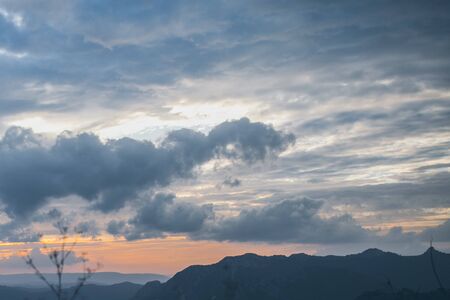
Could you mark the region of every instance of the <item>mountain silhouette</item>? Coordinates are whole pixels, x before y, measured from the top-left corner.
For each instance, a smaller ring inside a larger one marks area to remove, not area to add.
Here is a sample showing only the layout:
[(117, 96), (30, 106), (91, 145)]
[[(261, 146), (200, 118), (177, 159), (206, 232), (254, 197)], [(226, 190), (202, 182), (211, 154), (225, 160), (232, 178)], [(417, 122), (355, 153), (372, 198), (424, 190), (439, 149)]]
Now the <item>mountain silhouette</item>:
[[(127, 300), (133, 297), (142, 286), (142, 285), (126, 282), (107, 286), (88, 284), (82, 288), (77, 299), (88, 300)], [(0, 299), (9, 300), (56, 300), (55, 296), (52, 292), (45, 288), (32, 288), (14, 287), (0, 286)], [(74, 288), (69, 288), (65, 290), (69, 296), (72, 294)]]
[[(89, 281), (89, 284), (102, 285), (111, 285), (126, 282), (130, 282), (143, 285), (149, 281), (156, 280), (164, 282), (169, 278), (160, 274), (146, 273), (126, 274), (115, 272), (96, 272)], [(0, 285), (3, 286), (31, 287), (36, 288), (46, 288), (45, 283), (40, 279), (30, 272), (26, 274), (8, 274), (0, 275)], [(63, 279), (63, 286), (68, 287), (73, 286), (77, 284), (79, 277), (83, 275), (80, 273), (65, 273)], [(45, 277), (52, 283), (57, 283), (57, 278), (56, 274), (45, 274)]]
[(378, 249), (369, 249), (361, 253), (344, 256), (314, 256), (303, 254), (295, 254), (288, 257), (284, 256), (272, 256), (268, 257), (249, 254), (233, 257), (227, 257), (215, 264), (204, 266), (191, 266), (178, 273), (164, 284), (157, 281), (149, 282), (139, 290), (133, 300), (224, 300), (228, 299), (239, 300), (273, 300), (277, 299), (328, 300), (351, 300), (360, 297), (369, 291), (384, 290), (398, 291), (402, 289), (419, 290), (423, 292), (433, 291), (439, 288), (432, 271), (429, 251), (434, 251), (433, 255), (436, 266), (444, 285), (448, 288), (450, 284), (450, 255), (430, 249), (421, 255), (413, 256), (402, 256), (394, 253), (382, 251)]
[(437, 290), (428, 292), (413, 291), (408, 289), (403, 289), (396, 292), (378, 290), (364, 293), (355, 300), (449, 300), (450, 290), (445, 291), (444, 294), (441, 290)]

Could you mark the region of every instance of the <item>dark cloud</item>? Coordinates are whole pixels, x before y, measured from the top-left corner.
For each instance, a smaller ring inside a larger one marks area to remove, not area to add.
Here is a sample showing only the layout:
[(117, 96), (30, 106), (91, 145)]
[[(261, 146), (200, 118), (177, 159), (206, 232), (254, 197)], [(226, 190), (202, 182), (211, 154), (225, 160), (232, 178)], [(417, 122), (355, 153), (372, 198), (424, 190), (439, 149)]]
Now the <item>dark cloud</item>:
[(295, 141), (294, 134), (282, 135), (270, 126), (260, 123), (250, 123), (248, 118), (243, 118), (237, 121), (228, 121), (221, 124), (212, 129), (208, 136), (211, 144), (215, 145), (215, 151), (219, 156), (223, 156), (234, 159), (240, 159), (249, 163), (265, 159), (266, 157), (275, 155), (286, 149), (287, 146)]
[(450, 238), (450, 219), (440, 225), (428, 228), (420, 232), (407, 232), (401, 227), (393, 227), (386, 233), (382, 233), (377, 230), (369, 230), (362, 227), (348, 214), (331, 217), (324, 217), (319, 214), (324, 202), (305, 198), (292, 198), (254, 208), (244, 209), (236, 216), (215, 216), (212, 205), (197, 205), (185, 202), (178, 202), (172, 194), (160, 194), (153, 195), (139, 210), (136, 216), (127, 221), (111, 221), (107, 227), (107, 232), (116, 236), (123, 236), (129, 240), (163, 237), (171, 233), (184, 233), (194, 240), (206, 240), (244, 242), (289, 243), (340, 244), (362, 244), (379, 243), (390, 246), (400, 244), (417, 246), (429, 241), (431, 237), (438, 242), (448, 242)]
[(0, 117), (3, 116), (13, 115), (13, 114), (22, 112), (27, 111), (43, 111), (54, 108), (54, 106), (52, 105), (41, 105), (30, 100), (22, 100), (14, 99), (16, 100), (5, 99), (1, 99), (0, 97)]
[(374, 127), (377, 130), (369, 131), (368, 136), (358, 136), (359, 143), (372, 140), (378, 140), (382, 137), (385, 138), (395, 138), (402, 137), (406, 135), (416, 135), (428, 133), (447, 132), (450, 128), (450, 102), (443, 100), (426, 100), (401, 105), (389, 110), (380, 108), (368, 110), (357, 110), (340, 112), (306, 122), (300, 126), (299, 132), (311, 132), (318, 134), (324, 131), (336, 130), (340, 128), (364, 124)]
[(323, 203), (306, 198), (298, 199), (285, 200), (278, 203), (268, 205), (261, 208), (254, 208), (241, 211), (239, 215), (235, 217), (227, 217), (212, 223), (206, 225), (202, 230), (191, 235), (195, 239), (201, 239), (225, 241), (233, 241), (246, 242), (250, 241), (276, 243), (290, 242), (303, 243), (342, 243), (362, 241), (370, 236), (370, 232), (364, 229), (355, 222), (350, 215), (328, 218), (322, 218), (318, 213)]
[(125, 221), (121, 221), (111, 220), (107, 225), (106, 231), (110, 234), (115, 235), (113, 236), (118, 236), (122, 234), (126, 225), (126, 223)]
[(219, 187), (224, 186), (226, 186), (231, 187), (231, 188), (240, 186), (243, 183), (237, 178), (227, 177), (222, 183)]
[[(9, 114), (46, 109), (52, 111), (77, 110), (95, 100), (96, 104), (106, 107), (124, 107), (135, 101), (144, 101), (156, 110), (163, 106), (165, 100), (146, 101), (149, 97), (138, 88), (139, 84), (170, 85), (182, 78), (206, 78), (210, 76), (245, 71), (256, 76), (282, 70), (279, 74), (291, 77), (290, 68), (313, 75), (316, 84), (283, 81), (283, 86), (258, 86), (250, 94), (265, 92), (269, 89), (282, 90), (296, 99), (301, 92), (312, 98), (326, 101), (340, 95), (360, 98), (360, 96), (410, 93), (431, 88), (446, 89), (449, 81), (449, 44), (448, 40), (449, 16), (444, 13), (449, 7), (448, 1), (441, 0), (419, 1), (378, 1), (368, 4), (355, 0), (336, 3), (325, 1), (316, 2), (310, 1), (225, 1), (176, 1), (169, 3), (165, 1), (134, 1), (132, 5), (119, 1), (113, 1), (107, 5), (90, 1), (79, 1), (75, 4), (59, 1), (20, 2), (4, 0), (1, 4), (4, 9), (22, 15), (25, 26), (19, 29), (0, 15), (0, 47), (9, 51), (28, 53), (33, 58), (18, 60), (1, 59), (0, 86), (2, 93), (0, 104)], [(30, 82), (60, 84), (67, 84), (74, 87), (73, 91), (65, 93), (56, 104), (45, 107), (46, 95), (32, 91), (19, 93), (13, 88)], [(284, 99), (272, 101), (269, 109), (280, 109), (297, 105)], [(217, 69), (224, 64), (224, 70)]]
[(390, 229), (386, 235), (382, 236), (379, 240), (385, 243), (396, 244), (408, 244), (413, 243), (419, 241), (417, 233), (413, 232), (405, 232), (402, 227), (397, 226)]
[(81, 222), (75, 225), (74, 228), (74, 232), (79, 234), (83, 236), (86, 236), (95, 237), (100, 234), (100, 230), (95, 221), (91, 220), (92, 221), (87, 221)]
[(36, 215), (31, 219), (35, 222), (53, 222), (61, 220), (63, 217), (63, 215), (61, 211), (55, 208), (52, 209), (41, 214), (38, 214)]
[(10, 221), (6, 223), (0, 224), (0, 241), (7, 242), (34, 242), (39, 241), (40, 235), (32, 230), (28, 221), (21, 219), (10, 220)]
[(449, 169), (450, 167), (450, 163), (442, 163), (438, 164), (432, 164), (420, 167), (415, 170), (419, 171), (425, 171), (439, 169)]
[(305, 194), (315, 198), (326, 200), (333, 203), (343, 203), (357, 207), (363, 207), (370, 210), (391, 210), (415, 208), (436, 208), (443, 207), (445, 208), (450, 206), (450, 187), (448, 183), (450, 182), (450, 173), (446, 172), (426, 176), (422, 176), (418, 179), (403, 182), (378, 184), (333, 188), (316, 190), (305, 192)]
[(414, 244), (418, 245), (420, 244), (425, 245), (432, 241), (437, 242), (441, 242), (445, 243), (450, 242), (450, 218), (441, 224), (434, 226), (429, 227), (420, 232), (405, 232), (402, 227), (394, 227), (389, 230), (387, 234), (378, 237), (378, 241), (385, 243), (392, 244)]
[(253, 123), (244, 118), (239, 120), (226, 122), (217, 126), (207, 135), (185, 129), (171, 132), (159, 147), (148, 141), (139, 141), (128, 138), (103, 142), (94, 134), (83, 133), (78, 135), (62, 134), (51, 147), (41, 146), (31, 131), (15, 127), (8, 130), (0, 143), (0, 197), (6, 206), (6, 212), (11, 215), (25, 215), (40, 207), (49, 199), (71, 195), (77, 195), (92, 202), (96, 208), (106, 212), (123, 207), (125, 201), (135, 197), (137, 192), (157, 186), (167, 186), (174, 178), (184, 178), (192, 176), (195, 168), (215, 157), (223, 157), (237, 159), (250, 163), (278, 154), (295, 141), (293, 135), (283, 133), (261, 123)]
[(149, 199), (143, 206), (138, 209), (138, 214), (127, 222), (119, 221), (111, 221), (108, 225), (107, 230), (110, 234), (117, 235), (124, 235), (127, 239), (131, 240), (155, 237), (161, 237), (168, 233), (186, 233), (198, 231), (203, 225), (206, 220), (213, 217), (212, 205), (204, 205), (200, 206), (192, 203), (175, 201), (175, 195), (158, 193)]
[(40, 137), (33, 132), (32, 129), (23, 128), (15, 126), (8, 128), (3, 137), (0, 141), (0, 150), (11, 150), (25, 148), (37, 147), (41, 146)]
[(439, 242), (450, 242), (450, 219), (437, 226), (424, 230), (420, 235), (423, 240), (427, 241), (431, 240)]
[[(288, 189), (298, 189), (296, 181), (320, 185), (320, 189), (304, 193), (314, 198), (361, 206), (366, 209), (395, 210), (411, 207), (422, 208), (449, 207), (448, 175), (442, 173), (428, 178), (428, 172), (446, 171), (450, 143), (444, 136), (450, 129), (450, 109), (447, 95), (450, 79), (449, 0), (411, 0), (362, 2), (357, 0), (339, 1), (169, 1), (108, 1), (26, 1), (2, 0), (0, 8), (23, 17), (23, 26), (19, 27), (7, 17), (0, 16), (0, 122), (10, 123), (30, 116), (63, 118), (87, 109), (94, 119), (85, 121), (98, 124), (98, 116), (107, 117), (95, 110), (105, 108), (116, 113), (119, 118), (131, 112), (148, 110), (164, 119), (173, 107), (173, 101), (183, 99), (183, 103), (248, 100), (255, 109), (252, 114), (264, 120), (271, 118), (294, 128), (313, 143), (282, 159), (282, 168), (270, 171), (269, 179), (297, 179), (293, 185), (282, 185)], [(39, 138), (29, 130), (11, 128), (0, 142), (0, 198), (9, 216), (22, 217), (41, 207), (50, 199), (74, 194), (87, 199), (94, 208), (105, 212), (118, 209), (146, 189), (169, 185), (174, 179), (194, 177), (196, 168), (218, 156), (250, 164), (280, 153), (294, 139), (266, 125), (242, 120), (222, 123), (207, 134), (185, 129), (170, 132), (161, 145), (126, 138), (104, 142), (93, 134), (61, 135), (52, 147), (43, 146)], [(390, 169), (382, 177), (398, 179), (399, 183), (379, 183), (378, 171), (372, 171), (376, 167)], [(367, 185), (342, 187), (348, 178), (362, 178)], [(131, 225), (111, 222), (111, 232)], [(3, 232), (19, 233), (17, 225), (7, 225)], [(238, 184), (232, 177), (221, 184), (230, 186)], [(410, 170), (409, 179), (399, 178), (406, 168)], [(259, 193), (267, 187), (259, 184), (253, 193)], [(331, 183), (341, 188), (323, 189)], [(314, 151), (304, 150), (311, 145)]]

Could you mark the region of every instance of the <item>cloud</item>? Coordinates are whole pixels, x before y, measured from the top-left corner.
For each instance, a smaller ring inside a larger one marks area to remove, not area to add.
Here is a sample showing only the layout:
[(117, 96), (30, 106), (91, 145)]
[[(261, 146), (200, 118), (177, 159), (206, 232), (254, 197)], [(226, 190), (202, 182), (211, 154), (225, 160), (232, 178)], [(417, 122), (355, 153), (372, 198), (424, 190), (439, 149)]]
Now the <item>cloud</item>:
[(361, 124), (370, 125), (376, 129), (368, 132), (367, 136), (358, 136), (359, 141), (364, 142), (381, 138), (396, 138), (411, 134), (417, 135), (429, 133), (444, 132), (450, 130), (450, 102), (446, 100), (424, 100), (397, 106), (393, 109), (387, 110), (381, 108), (368, 110), (359, 110), (343, 111), (305, 122), (300, 126), (299, 131), (304, 132), (310, 132), (315, 134), (319, 134), (325, 131), (347, 128)]
[(81, 234), (82, 236), (86, 236), (95, 237), (100, 234), (100, 229), (95, 221), (91, 220), (92, 221), (84, 221), (79, 223), (75, 225), (74, 230), (74, 232)]
[(242, 209), (237, 216), (216, 215), (213, 205), (197, 205), (192, 203), (177, 201), (174, 194), (157, 193), (147, 200), (137, 210), (137, 214), (127, 221), (112, 220), (107, 227), (107, 232), (115, 236), (122, 236), (129, 240), (165, 237), (169, 234), (185, 234), (193, 240), (205, 240), (239, 242), (290, 243), (333, 245), (345, 244), (362, 245), (372, 245), (376, 243), (391, 247), (397, 245), (420, 247), (432, 237), (438, 242), (450, 242), (450, 220), (434, 227), (430, 227), (420, 232), (404, 231), (403, 227), (393, 227), (386, 233), (376, 229), (365, 229), (349, 214), (342, 214), (330, 217), (321, 216), (322, 201), (307, 198), (293, 197), (253, 208)]
[(248, 118), (243, 118), (237, 121), (227, 121), (213, 128), (207, 137), (213, 145), (216, 145), (215, 149), (216, 153), (227, 158), (238, 159), (251, 163), (259, 160), (263, 160), (267, 157), (276, 155), (284, 150), (287, 146), (295, 141), (295, 136), (292, 134), (282, 135), (270, 126), (260, 123), (251, 124)]
[[(16, 253), (16, 254), (4, 259), (0, 260), (0, 268), (9, 270), (14, 269), (23, 270), (26, 265), (23, 256), (26, 253)], [(33, 261), (39, 268), (43, 268), (47, 269), (53, 266), (50, 261), (48, 255), (44, 253), (38, 248), (33, 248), (28, 254), (32, 257)], [(79, 257), (78, 258), (75, 253), (70, 254), (65, 262), (66, 265), (74, 265), (80, 262)]]
[(149, 199), (143, 206), (139, 208), (136, 216), (126, 222), (122, 221), (111, 221), (108, 225), (107, 230), (110, 234), (117, 235), (123, 235), (129, 240), (157, 237), (161, 237), (168, 233), (186, 233), (198, 231), (203, 225), (206, 220), (214, 216), (213, 212), (212, 205), (197, 205), (192, 203), (175, 201), (175, 195), (158, 193)]
[(111, 220), (107, 225), (106, 231), (110, 234), (116, 236), (118, 236), (124, 233), (124, 229), (126, 225), (126, 223), (125, 221), (121, 221)]
[(218, 184), (218, 188), (222, 188), (220, 187), (225, 186), (231, 187), (231, 188), (240, 186), (243, 183), (237, 178), (227, 177), (219, 186)]
[(342, 243), (362, 241), (370, 236), (370, 232), (364, 229), (354, 221), (350, 215), (343, 215), (338, 217), (326, 218), (319, 216), (319, 210), (322, 206), (322, 202), (305, 198), (285, 200), (259, 208), (246, 209), (241, 211), (237, 217), (225, 217), (219, 220), (206, 225), (201, 231), (190, 235), (195, 239), (202, 239), (224, 241), (255, 242), (284, 243), (284, 242), (305, 243)]
[[(367, 211), (380, 210), (393, 212), (392, 223), (399, 220), (398, 209), (449, 207), (447, 174), (429, 178), (429, 173), (448, 170), (450, 115), (448, 89), (450, 62), (448, 0), (416, 1), (375, 1), (369, 4), (354, 0), (337, 3), (333, 1), (154, 1), (114, 2), (51, 0), (29, 1), (2, 0), (0, 7), (0, 128), (15, 124), (28, 124), (24, 119), (41, 117), (52, 125), (36, 131), (88, 128), (104, 138), (109, 127), (124, 123), (116, 136), (135, 134), (147, 138), (155, 130), (164, 132), (176, 124), (204, 130), (233, 110), (232, 116), (248, 115), (255, 119), (279, 124), (280, 128), (293, 128), (304, 143), (269, 172), (251, 169), (252, 174), (229, 174), (248, 183), (247, 199), (264, 192), (301, 193), (329, 204), (342, 203), (361, 207)], [(170, 185), (175, 179), (194, 177), (198, 167), (214, 158), (221, 157), (250, 164), (280, 153), (292, 139), (283, 134), (282, 140), (264, 124), (255, 125), (243, 119), (239, 122), (227, 122), (205, 134), (191, 130), (171, 131), (161, 145), (129, 139), (102, 141), (94, 134), (62, 135), (53, 146), (45, 145), (31, 130), (10, 129), (0, 143), (0, 199), (10, 217), (26, 216), (52, 199), (74, 194), (83, 197), (96, 209), (106, 212), (118, 209), (145, 190)], [(161, 121), (157, 124), (146, 121), (134, 126), (136, 112)], [(234, 195), (220, 195), (217, 191), (200, 197), (233, 199)], [(234, 178), (221, 184), (237, 184)]]
[(379, 239), (381, 242), (393, 244), (408, 244), (415, 243), (419, 241), (418, 234), (414, 232), (405, 232), (402, 227), (398, 226), (391, 228), (385, 235), (380, 237)]
[(420, 235), (423, 240), (428, 241), (431, 239), (434, 241), (441, 242), (450, 242), (450, 219), (443, 223), (434, 227), (430, 228), (424, 230)]
[(261, 207), (244, 209), (237, 216), (216, 218), (208, 220), (200, 230), (190, 233), (190, 237), (195, 240), (209, 240), (243, 242), (290, 243), (339, 244), (361, 244), (380, 243), (384, 245), (393, 245), (398, 244), (419, 246), (429, 241), (431, 237), (437, 242), (450, 242), (450, 219), (437, 226), (427, 228), (420, 232), (404, 231), (403, 227), (393, 227), (386, 233), (373, 229), (365, 229), (349, 214), (343, 214), (332, 217), (321, 217), (320, 210), (323, 205), (322, 201), (314, 200), (307, 198), (292, 198), (275, 203), (271, 203)]
[(20, 242), (36, 242), (40, 240), (40, 235), (31, 229), (28, 222), (21, 220), (11, 220), (9, 223), (0, 224), (0, 241), (5, 242), (13, 242), (11, 243)]
[(8, 129), (0, 143), (0, 197), (6, 207), (6, 212), (11, 216), (27, 215), (44, 204), (50, 198), (56, 198), (71, 195), (78, 195), (93, 203), (94, 207), (105, 212), (121, 208), (127, 200), (135, 198), (137, 193), (146, 189), (170, 184), (173, 179), (192, 177), (195, 169), (211, 159), (224, 157), (251, 163), (277, 155), (294, 142), (294, 136), (280, 132), (262, 123), (253, 123), (245, 118), (239, 120), (226, 122), (215, 127), (208, 135), (186, 129), (171, 131), (159, 147), (148, 141), (141, 141), (125, 138), (103, 142), (95, 134), (83, 133), (77, 135), (61, 134), (53, 145), (49, 147), (42, 146), (35, 135), (29, 130), (16, 127)]
[(20, 14), (16, 13), (10, 12), (0, 7), (0, 16), (4, 18), (7, 21), (11, 23), (15, 26), (19, 28), (23, 27), (24, 26), (24, 22), (23, 18)]
[(30, 129), (23, 128), (15, 126), (8, 128), (3, 137), (0, 141), (0, 149), (5, 150), (10, 150), (37, 147), (41, 146), (40, 139), (39, 135), (37, 135)]
[(450, 172), (441, 172), (430, 175), (421, 175), (418, 179), (402, 182), (377, 184), (331, 188), (327, 188), (305, 192), (305, 194), (315, 198), (322, 199), (334, 204), (338, 203), (356, 206), (362, 206), (366, 209), (373, 210), (393, 210), (415, 208), (430, 208), (449, 207), (450, 203), (449, 195), (450, 193), (450, 187), (448, 183), (450, 179)]
[(61, 211), (55, 208), (41, 214), (36, 215), (31, 219), (35, 222), (41, 222), (58, 221), (62, 219), (63, 217), (63, 215)]
[(6, 49), (0, 48), (0, 55), (7, 56), (5, 57), (10, 57), (14, 58), (19, 59), (26, 57), (28, 55), (25, 53), (17, 53), (9, 51)]
[(447, 243), (450, 242), (450, 219), (449, 219), (438, 225), (429, 227), (419, 232), (409, 232), (405, 231), (402, 227), (398, 226), (391, 228), (385, 235), (381, 235), (377, 237), (377, 241), (386, 244), (391, 245), (395, 244), (402, 245), (415, 245), (415, 248), (420, 247), (427, 245), (430, 241)]
[[(267, 110), (276, 114), (281, 111), (302, 110), (310, 104), (337, 100), (336, 107), (349, 98), (356, 99), (386, 95), (398, 95), (423, 91), (430, 88), (445, 89), (448, 84), (449, 54), (447, 41), (449, 18), (444, 12), (450, 5), (445, 1), (378, 1), (364, 6), (357, 0), (337, 4), (329, 1), (284, 1), (275, 3), (251, 1), (193, 1), (152, 1), (136, 1), (131, 5), (117, 1), (106, 4), (89, 1), (27, 1), (23, 2), (4, 0), (2, 4), (0, 47), (11, 53), (30, 53), (34, 59), (23, 63), (0, 62), (3, 71), (0, 102), (24, 102), (30, 104), (17, 107), (10, 114), (39, 110), (49, 97), (57, 103), (46, 110), (69, 115), (84, 108), (129, 108), (130, 104), (143, 103), (154, 111), (163, 112), (170, 100), (187, 99), (194, 101), (231, 99), (256, 97), (263, 97)], [(74, 88), (63, 95), (53, 91), (46, 95), (26, 88), (29, 83), (57, 85), (68, 84)], [(217, 85), (205, 93), (205, 83), (220, 81), (226, 88), (220, 89), (221, 95), (217, 97)], [(201, 84), (187, 90), (182, 88), (183, 82), (202, 78)], [(26, 21), (26, 26), (20, 30), (14, 24), (13, 19)], [(164, 94), (161, 90), (176, 94)], [(379, 19), (387, 20), (381, 25)], [(246, 85), (239, 84), (246, 79)]]

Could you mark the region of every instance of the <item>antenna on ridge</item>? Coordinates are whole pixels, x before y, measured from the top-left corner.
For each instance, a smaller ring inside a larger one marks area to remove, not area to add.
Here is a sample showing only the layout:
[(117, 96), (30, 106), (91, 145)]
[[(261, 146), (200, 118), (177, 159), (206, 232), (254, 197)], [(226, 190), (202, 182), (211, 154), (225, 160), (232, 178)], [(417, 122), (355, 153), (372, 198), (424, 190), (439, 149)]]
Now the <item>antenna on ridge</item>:
[(447, 296), (447, 292), (444, 287), (437, 272), (433, 256), (434, 249), (432, 246), (432, 237), (431, 235), (430, 244), (430, 252), (429, 250), (431, 264), (432, 270), (436, 280), (440, 288), (440, 290), (444, 296), (445, 297)]

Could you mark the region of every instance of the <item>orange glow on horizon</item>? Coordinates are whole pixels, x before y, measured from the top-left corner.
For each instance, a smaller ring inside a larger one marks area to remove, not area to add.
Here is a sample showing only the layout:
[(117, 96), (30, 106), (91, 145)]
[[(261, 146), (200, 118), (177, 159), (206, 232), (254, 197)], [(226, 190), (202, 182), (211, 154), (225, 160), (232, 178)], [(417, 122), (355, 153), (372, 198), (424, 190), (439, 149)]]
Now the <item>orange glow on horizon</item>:
[(179, 237), (173, 238), (163, 239), (154, 239), (135, 241), (115, 240), (117, 241), (87, 244), (77, 249), (88, 253), (88, 256), (94, 261), (100, 262), (103, 266), (102, 271), (116, 271), (127, 273), (158, 273), (171, 275), (191, 265), (206, 264), (214, 263), (226, 256), (233, 256), (248, 253), (254, 253), (262, 255), (272, 255), (277, 254), (284, 255), (288, 255), (302, 251), (313, 255), (314, 251), (304, 246), (293, 244), (277, 245), (246, 243), (236, 243), (201, 241), (194, 241)]
[[(206, 241), (196, 241), (190, 240), (183, 236), (173, 236), (162, 239), (152, 239), (133, 241), (128, 241), (124, 239), (115, 239), (107, 234), (96, 239), (88, 238), (79, 239), (74, 249), (76, 255), (86, 252), (91, 264), (100, 263), (103, 267), (98, 271), (103, 272), (142, 273), (154, 273), (172, 275), (191, 265), (210, 264), (217, 262), (226, 256), (234, 256), (249, 253), (255, 253), (261, 255), (289, 255), (295, 253), (303, 252), (311, 254), (315, 253), (314, 248), (307, 245), (291, 244), (276, 245), (272, 244), (216, 242)], [(41, 243), (15, 244), (15, 249), (4, 249), (3, 259), (10, 257), (13, 252), (17, 257), (20, 253), (29, 252), (34, 248), (39, 248), (42, 254), (48, 253), (48, 249), (56, 249), (61, 241), (55, 236), (47, 236), (41, 239)], [(67, 265), (66, 272), (80, 272), (80, 265)], [(74, 242), (74, 237), (67, 238), (67, 243)], [(41, 246), (46, 244), (47, 250)], [(49, 264), (48, 271), (52, 270)]]

